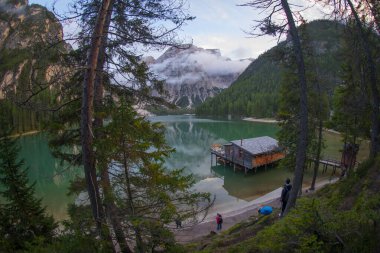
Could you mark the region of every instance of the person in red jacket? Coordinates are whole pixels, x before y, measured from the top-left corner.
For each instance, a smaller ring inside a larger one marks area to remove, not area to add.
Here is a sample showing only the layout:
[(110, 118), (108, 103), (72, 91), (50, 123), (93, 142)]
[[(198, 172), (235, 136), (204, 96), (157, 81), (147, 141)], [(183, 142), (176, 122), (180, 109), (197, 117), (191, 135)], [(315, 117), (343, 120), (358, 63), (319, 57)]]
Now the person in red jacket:
[(222, 228), (223, 219), (221, 214), (217, 213), (216, 219), (217, 227), (217, 231), (221, 230)]

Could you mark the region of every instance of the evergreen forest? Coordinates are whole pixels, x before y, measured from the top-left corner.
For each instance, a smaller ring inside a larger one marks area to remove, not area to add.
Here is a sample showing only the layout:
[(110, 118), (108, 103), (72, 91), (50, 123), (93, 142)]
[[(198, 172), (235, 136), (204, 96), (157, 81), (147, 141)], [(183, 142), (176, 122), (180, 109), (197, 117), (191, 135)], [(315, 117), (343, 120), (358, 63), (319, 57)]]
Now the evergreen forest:
[[(237, 215), (206, 219), (217, 198), (206, 191), (196, 191), (197, 177), (183, 168), (169, 168), (165, 162), (176, 150), (167, 143), (165, 125), (140, 115), (136, 109), (137, 104), (149, 108), (167, 106), (165, 81), (151, 71), (143, 59), (141, 51), (162, 50), (166, 47), (185, 49), (188, 45), (181, 35), (185, 25), (195, 22), (186, 0), (69, 0), (70, 10), (64, 14), (25, 0), (4, 0), (0, 5), (0, 252), (70, 253), (105, 252), (140, 253), (159, 252), (378, 252), (380, 248), (380, 66), (380, 2), (376, 0), (318, 0), (310, 2), (323, 8), (328, 19), (307, 22), (302, 11), (308, 7), (285, 0), (248, 0), (238, 6), (251, 11), (255, 17), (247, 34), (254, 36), (271, 35), (280, 42), (254, 60), (231, 86), (196, 108), (196, 114), (203, 116), (218, 116), (274, 118), (278, 120), (277, 140), (285, 157), (275, 165), (291, 171), (291, 189), (284, 185), (282, 194), (268, 204), (273, 206), (273, 212), (264, 215), (257, 206), (244, 221)], [(75, 200), (67, 206), (67, 219), (58, 221), (53, 218), (36, 194), (36, 182), (28, 178), (29, 165), (20, 156), (19, 133), (26, 133), (32, 130), (43, 131), (49, 141), (49, 149), (60, 164), (79, 172), (66, 191)], [(320, 187), (316, 180), (323, 165), (323, 155), (327, 153), (325, 136), (326, 127), (339, 136), (339, 174)], [(77, 24), (76, 32), (64, 36), (62, 24)], [(305, 177), (306, 169), (312, 172), (311, 184), (306, 186)], [(364, 158), (357, 159), (358, 151), (370, 147)], [(185, 231), (192, 231), (186, 240), (179, 238)], [(198, 236), (206, 226), (206, 236)], [(211, 184), (211, 177), (205, 177), (206, 184)], [(213, 133), (221, 131), (211, 126)], [(220, 229), (214, 231), (216, 221)]]

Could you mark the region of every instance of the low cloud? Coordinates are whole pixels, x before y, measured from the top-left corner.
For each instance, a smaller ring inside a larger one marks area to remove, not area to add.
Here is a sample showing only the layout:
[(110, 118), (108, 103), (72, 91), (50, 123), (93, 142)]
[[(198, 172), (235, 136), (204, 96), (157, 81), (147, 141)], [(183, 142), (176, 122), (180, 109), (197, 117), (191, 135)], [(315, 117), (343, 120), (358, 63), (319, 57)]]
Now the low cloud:
[(199, 50), (191, 51), (185, 50), (163, 61), (163, 62), (150, 65), (150, 69), (160, 77), (167, 80), (167, 82), (171, 84), (178, 83), (192, 83), (198, 81), (204, 75), (211, 76), (222, 75), (239, 74), (252, 62), (248, 60), (234, 60), (221, 56), (219, 50), (211, 50), (197, 49)]
[(233, 61), (228, 58), (223, 57), (212, 54), (205, 52), (200, 52), (195, 54), (190, 55), (189, 59), (201, 65), (206, 72), (211, 75), (230, 74), (240, 73), (249, 65), (250, 61), (248, 60), (237, 61)]

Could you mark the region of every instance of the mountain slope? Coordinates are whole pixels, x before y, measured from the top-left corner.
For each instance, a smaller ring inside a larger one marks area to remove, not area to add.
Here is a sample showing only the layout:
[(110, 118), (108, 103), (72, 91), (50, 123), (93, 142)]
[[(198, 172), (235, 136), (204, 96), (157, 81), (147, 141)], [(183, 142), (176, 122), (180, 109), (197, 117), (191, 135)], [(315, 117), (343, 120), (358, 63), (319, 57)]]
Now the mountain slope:
[(183, 108), (191, 108), (203, 102), (208, 98), (214, 96), (224, 89), (230, 86), (230, 85), (246, 67), (250, 62), (250, 60), (233, 61), (228, 58), (221, 56), (219, 49), (205, 49), (191, 45), (186, 49), (181, 49), (173, 47), (169, 48), (165, 53), (156, 60), (151, 57), (144, 59), (150, 69), (166, 82), (165, 88), (170, 93), (169, 102)]
[[(7, 0), (1, 2), (0, 9), (0, 101), (8, 107), (10, 117), (17, 132), (23, 132), (37, 129), (46, 114), (36, 110), (30, 110), (33, 102), (34, 109), (42, 109), (37, 107), (47, 106), (51, 102), (55, 88), (59, 88), (60, 80), (69, 70), (60, 65), (62, 54), (66, 53), (71, 49), (69, 45), (62, 42), (63, 36), (62, 26), (57, 18), (50, 12), (46, 8), (36, 4), (28, 5), (28, 1), (24, 0), (13, 1)], [(23, 105), (28, 105), (28, 110), (20, 108), (14, 104)]]
[[(223, 115), (263, 117), (275, 117), (278, 105), (278, 98), (283, 68), (280, 60), (283, 53), (283, 49), (288, 43), (285, 41), (261, 55), (247, 67), (247, 68), (230, 87), (211, 99), (206, 100), (203, 104), (196, 108), (197, 115)], [(341, 33), (343, 26), (331, 21), (323, 20), (319, 20), (306, 24), (306, 30), (308, 33), (316, 55), (316, 64), (318, 68), (320, 77), (323, 82), (323, 88), (331, 98), (333, 93), (334, 88), (339, 82), (339, 74), (341, 63), (340, 59), (341, 37)]]

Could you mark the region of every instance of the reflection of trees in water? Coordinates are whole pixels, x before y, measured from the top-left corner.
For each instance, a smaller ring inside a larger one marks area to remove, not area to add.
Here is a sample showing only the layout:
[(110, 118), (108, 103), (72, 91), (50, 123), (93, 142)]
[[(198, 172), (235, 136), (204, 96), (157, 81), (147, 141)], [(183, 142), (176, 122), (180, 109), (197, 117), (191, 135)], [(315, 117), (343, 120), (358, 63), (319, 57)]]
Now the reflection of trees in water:
[(36, 181), (37, 187), (45, 187), (49, 186), (53, 184), (57, 185), (66, 185), (66, 188), (70, 181), (75, 178), (75, 176), (79, 174), (79, 170), (77, 168), (67, 167), (67, 164), (63, 164), (57, 159), (53, 157), (49, 148), (47, 138), (44, 134), (36, 134), (38, 135), (27, 136), (21, 137), (19, 141), (21, 147), (20, 158), (23, 158), (25, 161), (25, 166), (29, 168), (28, 173), (30, 181)]
[(274, 137), (277, 130), (277, 126), (272, 124), (271, 125), (241, 121), (225, 121), (199, 120), (189, 117), (188, 120), (174, 121), (170, 121), (164, 122), (166, 127), (166, 139), (169, 145), (177, 150), (171, 157), (166, 160), (166, 165), (169, 169), (186, 167), (186, 171), (193, 173), (199, 179), (204, 178), (210, 175), (210, 146), (214, 143), (225, 143), (229, 140), (233, 140), (243, 138), (249, 138), (266, 135)]
[(274, 124), (260, 123), (255, 123), (244, 121), (226, 121), (222, 122), (209, 122), (211, 123), (201, 122), (199, 123), (199, 127), (203, 128), (217, 137), (222, 138), (229, 141), (235, 140), (243, 138), (252, 138), (266, 135), (275, 138), (276, 133), (278, 130), (278, 126)]
[(29, 180), (36, 183), (36, 194), (38, 198), (42, 198), (43, 204), (47, 206), (49, 212), (54, 215), (55, 218), (60, 219), (67, 218), (66, 209), (67, 211), (67, 204), (73, 201), (73, 197), (67, 196), (69, 184), (78, 175), (82, 174), (80, 169), (71, 167), (69, 168), (63, 164), (57, 159), (52, 156), (48, 144), (47, 137), (43, 134), (38, 134), (36, 135), (24, 136), (19, 139), (21, 150), (19, 156), (25, 160), (25, 167), (29, 167), (28, 174)]
[(215, 175), (224, 178), (224, 183), (223, 188), (227, 191), (229, 195), (242, 199), (249, 201), (254, 199), (271, 191), (282, 186), (285, 179), (291, 175), (291, 172), (281, 169), (275, 166), (273, 167), (268, 167), (266, 171), (264, 167), (258, 169), (257, 173), (251, 172), (247, 175), (240, 171), (233, 172), (233, 168), (228, 166), (224, 167), (225, 166), (213, 166), (212, 170)]
[(175, 122), (167, 123), (165, 136), (168, 144), (172, 147), (176, 149), (176, 152), (171, 155), (166, 161), (166, 166), (169, 168), (180, 168), (185, 167), (187, 171), (194, 174), (198, 179), (206, 177), (210, 174), (210, 146), (212, 143), (224, 141), (222, 139), (218, 139), (211, 133), (198, 126), (200, 122), (192, 122)]

